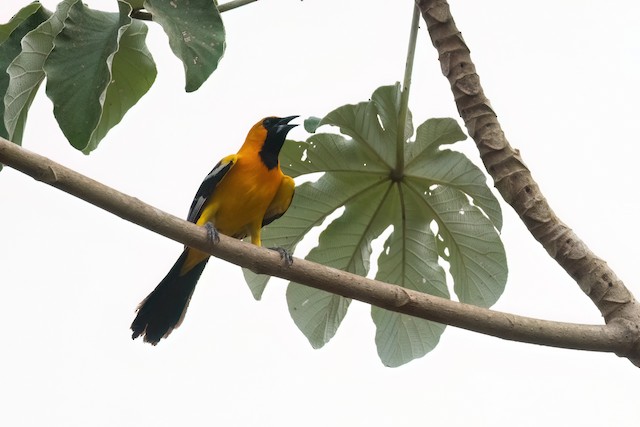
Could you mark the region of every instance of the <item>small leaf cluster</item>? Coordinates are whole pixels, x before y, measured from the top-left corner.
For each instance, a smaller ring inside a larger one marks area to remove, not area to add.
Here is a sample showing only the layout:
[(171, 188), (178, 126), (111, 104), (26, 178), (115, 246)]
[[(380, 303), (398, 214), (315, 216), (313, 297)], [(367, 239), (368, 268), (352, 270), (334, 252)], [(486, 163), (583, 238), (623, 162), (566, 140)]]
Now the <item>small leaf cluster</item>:
[(187, 91), (196, 91), (216, 68), (225, 50), (225, 36), (224, 27), (215, 3), (210, 0), (172, 0), (118, 1), (118, 12), (114, 13), (90, 9), (79, 0), (62, 0), (54, 12), (48, 11), (38, 2), (33, 2), (22, 9), (7, 23), (0, 26), (0, 132), (0, 136), (21, 145), (29, 108), (41, 84), (46, 80), (46, 93), (53, 103), (55, 117), (62, 131), (73, 147), (86, 153), (93, 151), (110, 129), (121, 121), (126, 112), (151, 88), (156, 76), (156, 66), (145, 42), (148, 29), (144, 22), (131, 17), (132, 5), (145, 8), (162, 27), (168, 36), (172, 51), (181, 59), (185, 69)]

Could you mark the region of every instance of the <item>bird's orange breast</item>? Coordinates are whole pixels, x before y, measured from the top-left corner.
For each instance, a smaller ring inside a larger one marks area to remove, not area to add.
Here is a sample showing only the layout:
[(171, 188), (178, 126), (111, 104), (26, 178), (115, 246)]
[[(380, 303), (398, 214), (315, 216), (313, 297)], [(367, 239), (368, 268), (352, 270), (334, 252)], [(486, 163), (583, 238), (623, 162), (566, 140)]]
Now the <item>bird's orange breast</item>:
[(260, 229), (265, 212), (273, 199), (283, 179), (283, 174), (279, 168), (268, 169), (260, 160), (251, 158), (257, 154), (246, 156), (239, 154), (236, 163), (218, 185), (211, 198), (205, 206), (197, 224), (202, 225), (209, 221), (223, 234), (235, 237), (243, 237), (247, 235), (252, 235)]

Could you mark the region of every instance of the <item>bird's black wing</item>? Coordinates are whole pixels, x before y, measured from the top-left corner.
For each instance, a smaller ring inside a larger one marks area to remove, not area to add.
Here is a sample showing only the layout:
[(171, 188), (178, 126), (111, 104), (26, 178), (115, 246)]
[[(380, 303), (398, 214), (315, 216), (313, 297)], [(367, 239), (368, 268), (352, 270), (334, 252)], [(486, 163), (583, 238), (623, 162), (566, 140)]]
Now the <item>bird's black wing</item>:
[(214, 192), (216, 187), (233, 166), (237, 159), (237, 155), (230, 155), (221, 160), (204, 179), (199, 188), (192, 202), (187, 218), (188, 222), (196, 223), (202, 213), (202, 211), (207, 201)]

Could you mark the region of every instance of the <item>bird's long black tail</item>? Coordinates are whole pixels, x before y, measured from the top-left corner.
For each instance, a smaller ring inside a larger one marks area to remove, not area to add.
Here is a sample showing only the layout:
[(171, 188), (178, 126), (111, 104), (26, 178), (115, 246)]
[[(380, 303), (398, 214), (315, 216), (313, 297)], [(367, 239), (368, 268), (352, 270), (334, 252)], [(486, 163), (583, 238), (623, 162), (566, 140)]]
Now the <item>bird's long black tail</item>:
[(185, 273), (180, 275), (181, 269), (187, 258), (190, 249), (186, 248), (166, 276), (150, 294), (139, 304), (136, 317), (131, 326), (133, 339), (143, 335), (144, 341), (156, 345), (161, 339), (166, 337), (182, 323), (196, 285), (206, 265), (208, 258), (201, 262)]

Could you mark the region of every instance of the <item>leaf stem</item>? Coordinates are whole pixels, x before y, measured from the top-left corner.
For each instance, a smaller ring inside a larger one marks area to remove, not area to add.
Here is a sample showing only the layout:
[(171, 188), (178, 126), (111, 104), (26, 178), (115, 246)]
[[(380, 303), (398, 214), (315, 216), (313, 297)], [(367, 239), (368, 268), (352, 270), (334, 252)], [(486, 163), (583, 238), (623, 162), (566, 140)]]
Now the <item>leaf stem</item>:
[(393, 173), (393, 177), (398, 180), (402, 178), (404, 171), (404, 151), (406, 140), (411, 135), (405, 135), (406, 126), (408, 114), (408, 104), (412, 73), (416, 47), (417, 35), (419, 25), (420, 11), (416, 3), (414, 7), (407, 54), (404, 77), (400, 101), (400, 110), (398, 120), (396, 155), (396, 167)]
[(233, 0), (217, 6), (220, 13), (230, 10), (246, 5), (250, 3), (258, 1), (259, 0)]
[[(217, 6), (220, 13), (234, 9), (239, 7), (244, 6), (250, 3), (258, 1), (259, 0), (233, 0)], [(148, 12), (141, 9), (133, 9), (130, 15), (131, 17), (139, 20), (152, 21), (152, 14)]]

